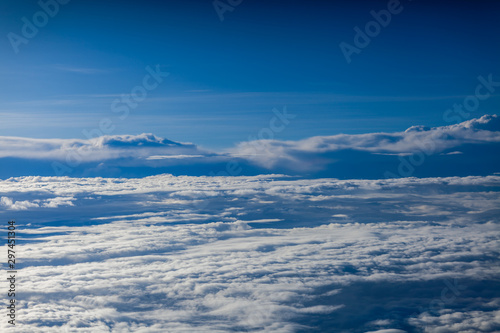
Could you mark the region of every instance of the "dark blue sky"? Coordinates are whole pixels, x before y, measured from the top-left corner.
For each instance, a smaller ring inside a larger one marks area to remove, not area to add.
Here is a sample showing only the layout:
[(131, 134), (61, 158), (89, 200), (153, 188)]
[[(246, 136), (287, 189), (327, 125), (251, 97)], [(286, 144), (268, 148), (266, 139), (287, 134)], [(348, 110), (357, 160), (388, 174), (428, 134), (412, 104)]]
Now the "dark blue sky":
[[(9, 32), (22, 36), (23, 16), (31, 22), (41, 9), (37, 2), (7, 0), (0, 3), (0, 71), (2, 78), (0, 82), (0, 135), (45, 138), (85, 138), (81, 131), (97, 129), (103, 117), (112, 120), (113, 130), (109, 134), (136, 134), (148, 132), (177, 141), (187, 141), (211, 148), (225, 148), (256, 135), (273, 117), (272, 108), (286, 108), (297, 117), (275, 138), (295, 140), (317, 135), (403, 130), (412, 125), (442, 126), (447, 124), (443, 119), (443, 113), (468, 95), (473, 95), (480, 75), (500, 81), (499, 49), (500, 21), (500, 3), (496, 1), (400, 1), (399, 13), (391, 15), (391, 22), (372, 38), (369, 44), (347, 62), (339, 46), (342, 41), (353, 45), (356, 25), (362, 29), (373, 19), (369, 11), (386, 10), (390, 1), (243, 1), (225, 14), (222, 22), (211, 1), (72, 1), (59, 7), (59, 11), (15, 52), (9, 40)], [(112, 112), (113, 101), (142, 83), (148, 67), (158, 65), (170, 74), (122, 119)], [(498, 112), (500, 87), (490, 97), (482, 101), (470, 118)]]

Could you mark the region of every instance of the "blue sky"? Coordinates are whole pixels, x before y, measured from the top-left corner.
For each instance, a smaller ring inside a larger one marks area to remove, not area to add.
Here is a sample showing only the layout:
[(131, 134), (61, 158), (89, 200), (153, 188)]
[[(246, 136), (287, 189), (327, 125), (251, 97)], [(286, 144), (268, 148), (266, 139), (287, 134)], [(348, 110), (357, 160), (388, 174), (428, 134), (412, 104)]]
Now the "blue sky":
[[(31, 20), (40, 8), (36, 1), (8, 1), (0, 3), (1, 20), (0, 87), (0, 135), (40, 138), (84, 138), (82, 130), (93, 130), (103, 118), (113, 119), (113, 135), (151, 133), (176, 141), (192, 142), (207, 148), (218, 149), (231, 147), (257, 133), (273, 116), (271, 109), (286, 106), (297, 118), (275, 138), (286, 140), (298, 140), (317, 135), (354, 134), (384, 131), (400, 131), (417, 124), (432, 126), (449, 125), (443, 119), (443, 112), (475, 91), (478, 75), (500, 77), (498, 38), (500, 4), (493, 2), (454, 2), (400, 1), (401, 10), (360, 53), (352, 55), (352, 62), (348, 64), (339, 47), (340, 42), (353, 43), (355, 26), (363, 27), (373, 19), (369, 12), (387, 9), (388, 1), (325, 2), (288, 2), (286, 6), (277, 1), (243, 1), (220, 20), (211, 1), (169, 1), (161, 5), (154, 2), (110, 1), (72, 1), (59, 7), (59, 12), (15, 53), (6, 35), (11, 32), (21, 35), (24, 16)], [(147, 67), (158, 65), (171, 74), (122, 120), (110, 110), (113, 100), (142, 82)], [(500, 99), (497, 93), (483, 102), (470, 118), (497, 113)]]
[[(16, 300), (16, 330), (24, 332), (55, 331), (88, 332), (280, 332), (387, 333), (500, 332), (500, 194), (500, 47), (500, 1), (286, 1), (214, 0), (229, 9), (221, 15), (210, 0), (133, 1), (103, 0), (2, 0), (0, 6), (0, 221), (16, 220), (16, 266), (19, 278)], [(13, 325), (0, 320), (0, 332)], [(347, 46), (355, 52), (345, 57)]]

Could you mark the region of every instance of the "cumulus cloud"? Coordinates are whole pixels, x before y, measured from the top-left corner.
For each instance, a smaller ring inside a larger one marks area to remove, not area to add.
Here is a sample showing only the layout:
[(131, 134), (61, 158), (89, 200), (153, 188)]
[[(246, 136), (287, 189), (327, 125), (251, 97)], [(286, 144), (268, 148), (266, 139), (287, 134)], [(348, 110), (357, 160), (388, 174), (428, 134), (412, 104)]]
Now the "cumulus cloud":
[[(306, 152), (327, 152), (346, 149), (383, 153), (391, 153), (404, 154), (426, 149), (437, 152), (456, 146), (468, 143), (493, 143), (500, 142), (500, 118), (496, 115), (485, 115), (478, 119), (469, 120), (462, 123), (447, 126), (430, 128), (421, 126), (412, 126), (403, 132), (389, 133), (376, 133), (352, 135), (343, 134), (331, 136), (319, 136), (297, 141), (288, 141), (284, 142), (272, 140), (261, 140), (265, 144), (262, 151), (270, 151), (267, 149), (276, 149), (278, 153), (291, 149)], [(245, 142), (240, 147), (245, 148), (253, 143)], [(285, 149), (280, 151), (278, 147)]]
[(39, 207), (39, 205), (35, 203), (28, 201), (27, 200), (14, 202), (12, 198), (6, 197), (1, 197), (0, 200), (0, 205), (4, 207), (5, 209), (10, 210), (26, 210), (31, 207)]
[(88, 140), (66, 139), (34, 139), (10, 137), (0, 137), (0, 158), (7, 167), (0, 172), (0, 178), (16, 175), (54, 175), (120, 177), (147, 176), (166, 172), (178, 175), (255, 175), (265, 173), (276, 173), (314, 177), (357, 178), (386, 178), (416, 176), (420, 177), (486, 175), (498, 172), (499, 159), (497, 152), (500, 147), (500, 118), (494, 114), (448, 126), (430, 128), (422, 126), (413, 126), (403, 132), (387, 133), (372, 133), (353, 135), (341, 134), (330, 136), (319, 136), (296, 141), (260, 140), (244, 142), (225, 152), (216, 152), (204, 150), (193, 144), (176, 142), (150, 134), (105, 136)]
[(421, 314), (418, 318), (410, 320), (411, 323), (418, 327), (422, 328), (423, 332), (428, 333), (442, 333), (465, 332), (498, 332), (500, 329), (500, 310), (481, 311), (455, 312), (451, 310), (442, 310), (439, 315), (435, 316), (425, 313)]
[[(233, 153), (237, 155), (246, 156), (257, 164), (270, 168), (287, 165), (298, 171), (322, 168), (335, 161), (329, 154), (348, 151), (355, 151), (378, 155), (401, 156), (422, 153), (429, 155), (437, 154), (466, 145), (484, 145), (500, 143), (500, 118), (496, 115), (485, 115), (478, 119), (469, 120), (462, 123), (448, 126), (430, 128), (422, 126), (414, 126), (403, 132), (389, 133), (375, 133), (352, 135), (342, 134), (330, 136), (318, 136), (296, 141), (261, 140), (257, 142), (242, 142)], [(337, 156), (343, 158), (350, 156), (345, 154)], [(451, 151), (447, 154), (457, 154), (457, 151)]]
[(32, 159), (47, 159), (61, 161), (67, 161), (68, 156), (72, 156), (72, 162), (86, 162), (105, 161), (110, 159), (135, 157), (136, 158), (143, 158), (148, 157), (155, 153), (165, 153), (165, 155), (176, 155), (188, 152), (198, 152), (196, 146), (192, 144), (180, 143), (157, 137), (151, 134), (142, 134), (140, 135), (126, 135), (104, 136), (87, 140), (75, 139), (35, 139), (15, 137), (0, 137), (0, 157), (8, 157)]
[(27, 210), (31, 208), (45, 207), (48, 208), (56, 208), (62, 206), (71, 206), (73, 205), (72, 201), (75, 199), (72, 197), (56, 197), (43, 200), (37, 199), (32, 201), (26, 200), (22, 200), (14, 201), (11, 197), (0, 197), (0, 206), (7, 210)]
[[(233, 331), (262, 332), (330, 331), (347, 332), (411, 332), (422, 328), (434, 333), (457, 329), (491, 333), (497, 330), (499, 253), (498, 240), (500, 176), (363, 180), (299, 179), (277, 175), (264, 175), (252, 177), (199, 177), (160, 175), (138, 179), (45, 177), (21, 177), (0, 181), (0, 195), (9, 206), (24, 202), (37, 203), (15, 212), (23, 242), (19, 244), (19, 324), (15, 330), (21, 332), (41, 332), (53, 329), (80, 332), (145, 332), (164, 331), (229, 332)], [(52, 203), (62, 205), (56, 210), (49, 208)], [(0, 328), (6, 328), (6, 321), (1, 321)]]

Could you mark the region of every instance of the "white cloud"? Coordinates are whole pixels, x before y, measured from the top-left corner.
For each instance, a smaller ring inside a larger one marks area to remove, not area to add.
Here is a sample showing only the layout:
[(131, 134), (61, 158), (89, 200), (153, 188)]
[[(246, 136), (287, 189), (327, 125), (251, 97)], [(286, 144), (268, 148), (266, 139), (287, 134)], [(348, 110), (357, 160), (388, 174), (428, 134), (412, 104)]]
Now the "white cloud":
[[(500, 118), (495, 115), (486, 115), (478, 119), (474, 119), (458, 124), (440, 127), (428, 128), (421, 126), (414, 126), (403, 132), (389, 133), (375, 133), (352, 135), (342, 134), (330, 136), (317, 136), (298, 141), (261, 140), (257, 143), (253, 142), (243, 142), (232, 152), (237, 156), (246, 157), (258, 164), (268, 168), (273, 168), (279, 165), (288, 165), (298, 171), (320, 169), (333, 161), (324, 154), (346, 150), (354, 150), (376, 154), (393, 155), (408, 155), (421, 152), (431, 155), (466, 144), (484, 144), (500, 142)], [(455, 151), (447, 154), (453, 155), (462, 153)]]
[(14, 202), (15, 201), (8, 197), (1, 197), (0, 200), (0, 205), (4, 207), (5, 209), (10, 210), (26, 210), (29, 208), (38, 207), (40, 206), (36, 203), (31, 202), (26, 200)]
[(153, 156), (159, 156), (163, 153), (167, 156), (190, 156), (205, 156), (198, 154), (184, 154), (187, 153), (201, 153), (193, 144), (176, 142), (157, 137), (151, 134), (142, 134), (140, 135), (124, 135), (104, 136), (88, 140), (76, 139), (37, 139), (14, 137), (0, 137), (0, 157), (11, 157), (31, 159), (47, 159), (61, 161), (67, 161), (69, 155), (71, 162), (83, 163), (87, 162), (104, 161), (112, 159), (133, 157), (143, 159)]
[[(495, 156), (500, 144), (500, 116), (485, 116), (454, 125), (431, 128), (414, 126), (402, 132), (349, 135), (345, 134), (312, 137), (297, 141), (262, 140), (243, 142), (227, 152), (214, 152), (203, 150), (193, 144), (175, 142), (149, 134), (104, 136), (88, 140), (76, 139), (33, 139), (13, 137), (0, 137), (0, 158), (16, 158), (21, 170), (32, 169), (45, 175), (99, 176), (109, 177), (113, 176), (150, 175), (165, 172), (194, 175), (204, 174), (208, 175), (231, 172), (238, 175), (273, 172), (291, 174), (320, 174), (328, 171), (328, 177), (349, 178), (384, 178), (386, 171), (397, 171), (403, 157), (407, 159), (415, 155), (411, 167), (419, 167), (424, 162), (429, 165), (426, 172), (433, 176), (447, 176), (464, 174), (459, 167), (467, 166), (468, 174), (483, 175), (497, 172)], [(0, 174), (4, 178), (14, 174), (19, 175), (17, 168)], [(370, 168), (360, 168), (359, 165), (370, 165)], [(63, 164), (55, 168), (53, 162)], [(470, 160), (479, 161), (471, 165)]]
[(426, 333), (442, 333), (465, 332), (498, 332), (500, 329), (500, 310), (485, 311), (456, 312), (449, 310), (443, 310), (440, 315), (434, 316), (424, 313), (417, 318), (411, 320), (411, 323), (420, 328)]
[[(441, 296), (447, 280), (459, 279), (460, 284), (487, 283), (496, 279), (499, 267), (498, 232), (499, 176), (377, 180), (293, 179), (279, 176), (233, 177), (179, 177), (161, 175), (139, 179), (40, 177), (11, 178), (0, 182), (0, 194), (10, 207), (24, 201), (38, 204), (16, 212), (19, 225), (29, 220), (34, 226), (19, 228), (28, 241), (19, 244), (20, 278), (19, 332), (41, 332), (49, 329), (102, 332), (171, 331), (220, 332), (236, 331), (289, 332), (326, 329), (318, 326), (322, 322), (347, 325), (345, 330), (356, 332), (405, 332), (399, 324), (435, 329), (453, 327), (445, 312), (429, 314), (426, 304), (420, 309), (422, 297), (427, 303)], [(484, 326), (494, 332), (496, 316), (491, 311), (498, 306), (493, 296), (475, 295), (471, 286), (444, 307), (456, 307), (455, 313), (463, 313), (459, 327), (481, 327), (470, 319), (478, 313)], [(395, 319), (381, 316), (380, 309), (371, 313), (362, 312), (375, 305), (390, 312), (401, 306), (397, 301), (419, 313), (407, 313)], [(421, 288), (406, 288), (393, 299), (385, 299), (398, 285), (425, 285), (431, 295), (423, 296)], [(370, 285), (370, 294), (355, 290), (358, 285)], [(47, 209), (51, 205), (65, 205), (63, 209)], [(323, 200), (310, 200), (320, 195)], [(345, 314), (356, 317), (349, 321)]]
[(27, 210), (31, 208), (37, 208), (41, 207), (48, 208), (56, 208), (62, 206), (73, 206), (72, 200), (76, 200), (72, 197), (57, 197), (44, 200), (37, 199), (32, 201), (26, 200), (19, 201), (15, 201), (11, 198), (7, 197), (0, 197), (0, 205), (7, 210)]

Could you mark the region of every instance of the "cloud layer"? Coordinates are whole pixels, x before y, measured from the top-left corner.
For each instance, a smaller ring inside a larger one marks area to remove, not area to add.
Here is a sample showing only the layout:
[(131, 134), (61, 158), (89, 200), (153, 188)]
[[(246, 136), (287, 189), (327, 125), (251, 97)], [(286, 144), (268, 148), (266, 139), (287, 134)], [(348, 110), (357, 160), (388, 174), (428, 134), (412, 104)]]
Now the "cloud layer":
[(0, 214), (4, 220), (16, 217), (21, 238), (19, 249), (19, 332), (43, 332), (49, 330), (92, 332), (231, 332), (293, 332), (317, 330), (327, 332), (452, 332), (459, 328), (473, 332), (494, 332), (500, 329), (498, 306), (500, 299), (499, 230), (499, 176), (374, 180), (298, 179), (275, 175), (248, 177), (182, 177), (159, 175), (140, 179), (25, 177), (0, 181)]
[(500, 148), (500, 117), (487, 115), (480, 118), (453, 125), (433, 128), (414, 126), (403, 132), (324, 136), (295, 141), (260, 140), (241, 143), (227, 152), (209, 152), (192, 144), (180, 143), (157, 137), (151, 134), (107, 136), (87, 140), (35, 139), (8, 137), (0, 137), (0, 162), (5, 166), (0, 172), (0, 178), (25, 175), (64, 176), (138, 177), (166, 173), (178, 175), (228, 175), (232, 176), (276, 173), (312, 177), (356, 178), (380, 178), (485, 175), (500, 172), (500, 158), (497, 152)]

